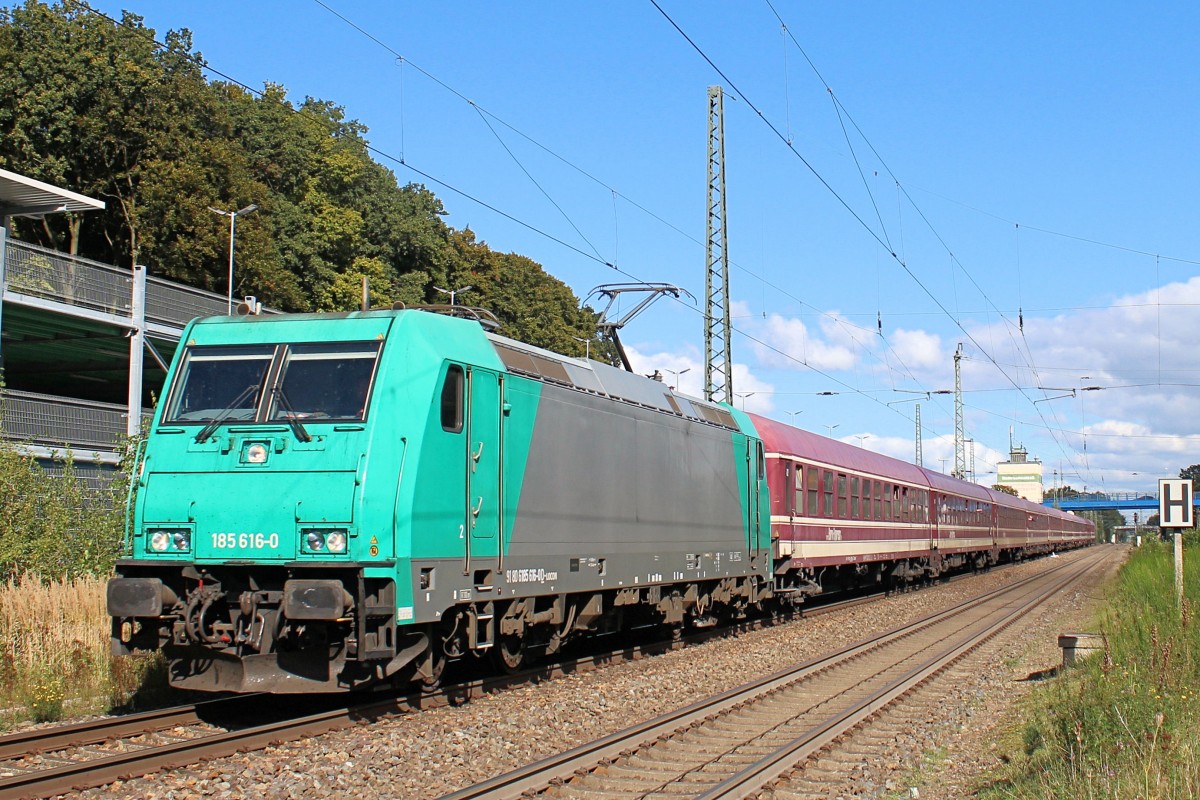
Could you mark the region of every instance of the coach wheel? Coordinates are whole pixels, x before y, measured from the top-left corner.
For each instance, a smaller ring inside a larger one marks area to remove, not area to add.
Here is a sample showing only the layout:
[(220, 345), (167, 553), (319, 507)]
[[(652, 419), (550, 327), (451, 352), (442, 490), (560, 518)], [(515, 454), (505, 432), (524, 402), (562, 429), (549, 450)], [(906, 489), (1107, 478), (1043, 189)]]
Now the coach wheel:
[(519, 636), (506, 635), (498, 637), (494, 647), (492, 648), (493, 658), (498, 668), (505, 672), (511, 673), (519, 670), (524, 663), (525, 659), (524, 643)]

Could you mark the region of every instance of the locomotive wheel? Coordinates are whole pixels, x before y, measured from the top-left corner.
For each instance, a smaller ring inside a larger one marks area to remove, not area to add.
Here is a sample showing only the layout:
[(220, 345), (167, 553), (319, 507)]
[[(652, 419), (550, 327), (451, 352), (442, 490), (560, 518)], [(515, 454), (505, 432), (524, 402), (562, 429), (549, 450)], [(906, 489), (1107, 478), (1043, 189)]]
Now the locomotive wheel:
[(526, 657), (523, 640), (516, 636), (499, 636), (492, 650), (493, 661), (500, 670), (507, 673), (517, 672), (523, 665)]
[(421, 679), (420, 684), (423, 693), (433, 693), (440, 687), (442, 678), (447, 661), (445, 655), (439, 652), (439, 648), (435, 647), (433, 652), (429, 655), (429, 669), (431, 674)]

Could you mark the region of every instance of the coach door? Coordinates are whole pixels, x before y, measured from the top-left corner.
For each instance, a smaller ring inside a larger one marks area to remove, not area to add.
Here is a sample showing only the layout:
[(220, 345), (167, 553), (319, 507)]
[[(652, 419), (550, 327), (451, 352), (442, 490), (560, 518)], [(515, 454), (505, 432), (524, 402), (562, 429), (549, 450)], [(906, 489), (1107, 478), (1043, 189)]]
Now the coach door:
[(467, 373), (467, 493), (467, 564), (469, 571), (500, 569), (502, 565), (501, 531), (503, 486), (502, 461), (503, 433), (503, 378), (494, 372), (470, 368)]

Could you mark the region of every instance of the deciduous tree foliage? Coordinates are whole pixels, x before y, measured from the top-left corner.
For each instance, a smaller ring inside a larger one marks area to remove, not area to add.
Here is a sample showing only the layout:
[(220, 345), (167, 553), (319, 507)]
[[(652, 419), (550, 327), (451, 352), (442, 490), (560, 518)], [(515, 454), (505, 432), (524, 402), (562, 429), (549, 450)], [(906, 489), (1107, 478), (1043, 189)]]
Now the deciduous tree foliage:
[(222, 293), (227, 289), (228, 220), (208, 208), (235, 210), (254, 202), (258, 210), (237, 220), (235, 295), (254, 294), (268, 305), (290, 311), (349, 310), (360, 306), (362, 277), (370, 278), (372, 306), (445, 301), (433, 288), (462, 281), (478, 287), (465, 301), (492, 309), (505, 322), (505, 334), (560, 351), (583, 354), (579, 338), (594, 338), (594, 315), (580, 309), (571, 290), (524, 256), (493, 252), (469, 231), (456, 231), (444, 223), (442, 201), (420, 184), (399, 185), (395, 175), (370, 157), (365, 127), (333, 102), (310, 98), (295, 106), (280, 85), (268, 84), (260, 94), (226, 82), (208, 82), (188, 30), (168, 32), (161, 47), (141, 18), (127, 11), (119, 23), (70, 3), (29, 2), (0, 10), (0, 167), (107, 201), (106, 211), (15, 220), (16, 237), (119, 265), (143, 264), (152, 273)]

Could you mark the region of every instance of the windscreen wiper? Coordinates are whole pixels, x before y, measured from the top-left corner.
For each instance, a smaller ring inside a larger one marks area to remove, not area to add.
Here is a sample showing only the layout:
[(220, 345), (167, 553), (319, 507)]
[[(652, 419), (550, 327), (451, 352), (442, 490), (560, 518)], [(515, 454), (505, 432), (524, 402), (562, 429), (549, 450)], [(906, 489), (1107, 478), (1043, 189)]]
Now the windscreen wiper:
[(282, 387), (277, 385), (272, 389), (272, 393), (276, 396), (288, 414), (287, 419), (294, 433), (299, 441), (306, 443), (312, 440), (312, 436), (308, 432), (291, 405)]
[(194, 440), (198, 443), (204, 443), (215, 431), (233, 410), (260, 388), (260, 383), (253, 383), (244, 390), (226, 406), (203, 428), (197, 434)]

